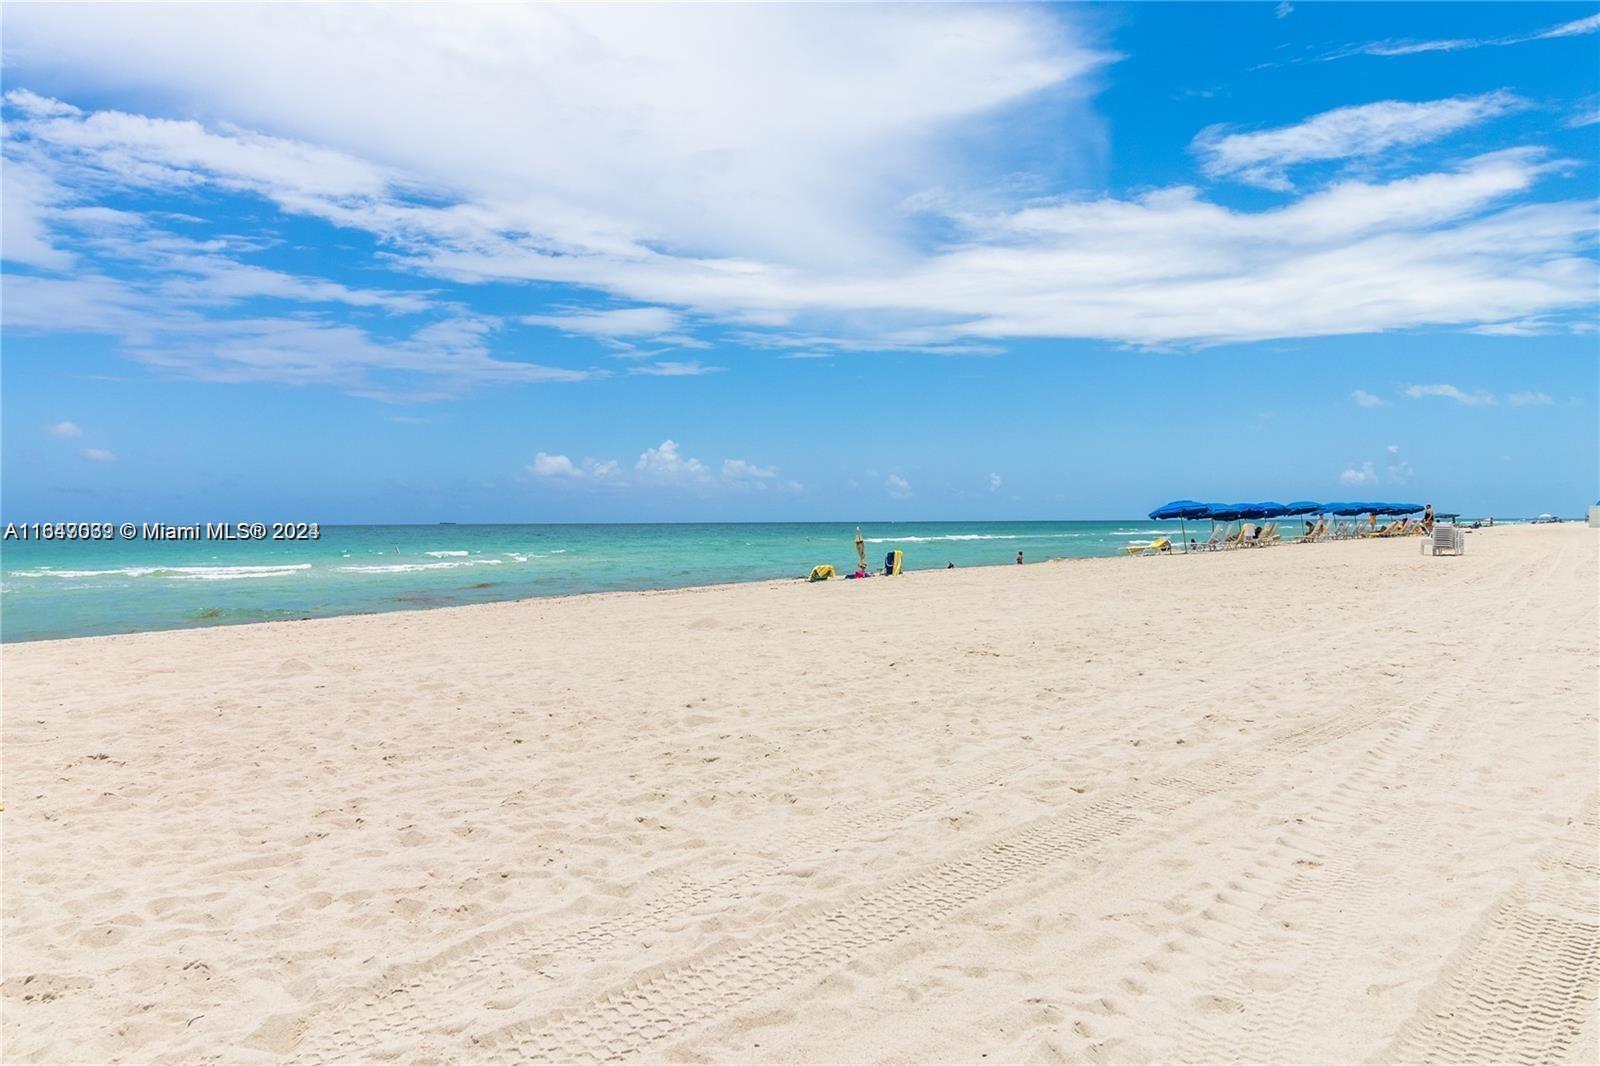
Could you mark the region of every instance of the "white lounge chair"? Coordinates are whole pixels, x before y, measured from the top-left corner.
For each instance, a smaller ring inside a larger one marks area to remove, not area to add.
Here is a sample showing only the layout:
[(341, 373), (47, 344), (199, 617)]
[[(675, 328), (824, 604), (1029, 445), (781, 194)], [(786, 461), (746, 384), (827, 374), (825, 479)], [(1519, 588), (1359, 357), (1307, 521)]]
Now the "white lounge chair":
[(1422, 550), (1426, 553), (1431, 547), (1431, 553), (1436, 556), (1443, 553), (1463, 556), (1465, 548), (1465, 532), (1459, 526), (1436, 524), (1431, 536), (1423, 539)]

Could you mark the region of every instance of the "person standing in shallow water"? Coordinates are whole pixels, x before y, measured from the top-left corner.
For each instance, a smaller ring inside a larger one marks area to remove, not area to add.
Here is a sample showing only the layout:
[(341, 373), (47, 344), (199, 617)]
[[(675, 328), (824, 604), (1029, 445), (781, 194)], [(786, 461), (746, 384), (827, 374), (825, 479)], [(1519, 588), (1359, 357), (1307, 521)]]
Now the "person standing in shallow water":
[(1023, 552), (1019, 550), (1017, 554), (1016, 561), (1017, 565), (1023, 565), (1024, 561)]

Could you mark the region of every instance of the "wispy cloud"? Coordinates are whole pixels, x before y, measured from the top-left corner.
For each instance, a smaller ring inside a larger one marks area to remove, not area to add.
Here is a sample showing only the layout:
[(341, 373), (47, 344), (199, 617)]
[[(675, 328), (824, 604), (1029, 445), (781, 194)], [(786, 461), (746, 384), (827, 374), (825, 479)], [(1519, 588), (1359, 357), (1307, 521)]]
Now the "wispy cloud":
[(1374, 408), (1388, 405), (1388, 401), (1363, 389), (1354, 389), (1351, 394), (1352, 400), (1359, 406), (1367, 408)]
[(990, 473), (987, 479), (988, 491), (991, 493), (997, 492), (1002, 486), (1003, 482), (1001, 475), (997, 473)]
[(83, 436), (81, 427), (72, 421), (61, 421), (47, 427), (46, 431), (49, 435), (61, 438), (75, 438)]
[(81, 450), (80, 455), (86, 460), (99, 463), (115, 462), (117, 457), (113, 452), (100, 448), (86, 448)]
[(561, 313), (521, 316), (519, 320), (525, 324), (554, 328), (567, 333), (610, 338), (621, 337), (657, 336), (670, 333), (679, 328), (680, 318), (678, 313), (666, 307), (635, 307), (596, 311), (573, 311)]
[(1494, 394), (1484, 390), (1466, 391), (1451, 384), (1414, 384), (1405, 388), (1404, 394), (1411, 399), (1430, 398), (1445, 398), (1467, 406), (1483, 406), (1492, 405), (1496, 402)]
[(694, 377), (725, 371), (724, 367), (704, 365), (697, 360), (688, 361), (661, 361), (645, 366), (630, 367), (628, 373), (635, 375), (670, 377)]
[(1447, 52), (1494, 46), (1504, 46), (1591, 34), (1600, 29), (1600, 13), (1566, 22), (1527, 34), (1483, 38), (1391, 39), (1350, 46), (1324, 55), (1322, 59), (1337, 59), (1360, 55), (1384, 57), (1397, 57), (1436, 52)]
[(897, 499), (908, 499), (912, 497), (913, 491), (909, 482), (904, 478), (895, 474), (889, 474), (886, 479), (885, 486), (890, 497)]
[(1513, 406), (1538, 406), (1551, 405), (1555, 402), (1550, 395), (1542, 392), (1519, 392), (1510, 394), (1506, 397), (1507, 403)]
[(1423, 102), (1385, 101), (1327, 111), (1291, 126), (1252, 132), (1232, 132), (1228, 126), (1212, 126), (1201, 131), (1190, 146), (1201, 158), (1203, 170), (1213, 178), (1227, 178), (1280, 191), (1291, 188), (1287, 171), (1300, 164), (1376, 156), (1400, 148), (1427, 143), (1526, 105), (1515, 95), (1502, 91)]

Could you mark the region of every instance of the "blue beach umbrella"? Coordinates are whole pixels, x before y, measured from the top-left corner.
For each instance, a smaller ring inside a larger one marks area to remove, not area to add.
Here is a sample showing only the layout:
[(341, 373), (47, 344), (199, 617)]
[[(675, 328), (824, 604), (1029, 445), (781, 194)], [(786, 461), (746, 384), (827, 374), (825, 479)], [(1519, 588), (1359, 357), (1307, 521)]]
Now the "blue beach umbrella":
[(1148, 517), (1152, 520), (1161, 520), (1182, 519), (1204, 517), (1210, 505), (1191, 500), (1184, 499), (1170, 502), (1149, 513)]
[(1322, 513), (1323, 505), (1315, 501), (1303, 500), (1289, 503), (1286, 507), (1285, 516), (1296, 516), (1314, 515)]
[(1175, 518), (1180, 521), (1180, 537), (1187, 553), (1188, 539), (1186, 533), (1186, 519), (1205, 517), (1210, 505), (1191, 500), (1184, 499), (1172, 501), (1150, 512), (1148, 517), (1152, 520), (1170, 520)]
[(1289, 509), (1286, 505), (1273, 501), (1264, 501), (1256, 505), (1262, 512), (1262, 517), (1270, 518), (1283, 516), (1289, 514)]

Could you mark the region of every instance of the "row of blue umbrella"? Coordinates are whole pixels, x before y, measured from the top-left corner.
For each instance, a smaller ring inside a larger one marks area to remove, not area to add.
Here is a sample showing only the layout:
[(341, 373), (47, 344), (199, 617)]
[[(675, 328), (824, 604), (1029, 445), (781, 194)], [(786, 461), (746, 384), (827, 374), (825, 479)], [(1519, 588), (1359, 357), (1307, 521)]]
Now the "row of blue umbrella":
[(1148, 513), (1151, 520), (1180, 520), (1180, 534), (1187, 550), (1187, 537), (1183, 522), (1188, 519), (1210, 519), (1214, 521), (1228, 521), (1329, 514), (1335, 516), (1372, 515), (1407, 515), (1425, 510), (1422, 504), (1370, 501), (1317, 502), (1305, 500), (1284, 504), (1273, 501), (1233, 503), (1209, 503), (1190, 500), (1174, 500)]
[(1424, 504), (1365, 501), (1330, 502), (1300, 501), (1284, 504), (1271, 501), (1248, 503), (1207, 503), (1190, 500), (1175, 500), (1149, 513), (1151, 520), (1192, 519), (1209, 519), (1224, 521), (1329, 514), (1336, 516), (1349, 516), (1367, 514), (1399, 516), (1424, 511)]

